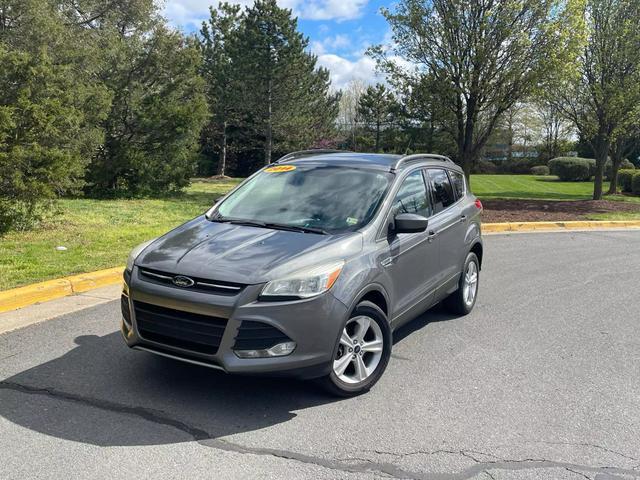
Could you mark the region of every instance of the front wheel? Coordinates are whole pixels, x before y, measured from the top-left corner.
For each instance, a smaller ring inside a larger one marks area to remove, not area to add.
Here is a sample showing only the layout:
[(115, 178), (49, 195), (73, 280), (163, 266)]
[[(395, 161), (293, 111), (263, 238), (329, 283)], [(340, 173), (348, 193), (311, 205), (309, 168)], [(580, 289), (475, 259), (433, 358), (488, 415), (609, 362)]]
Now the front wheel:
[(463, 315), (470, 313), (474, 306), (476, 301), (479, 283), (479, 262), (475, 253), (471, 252), (467, 255), (459, 282), (458, 289), (450, 295), (444, 301), (445, 307), (453, 313)]
[(392, 334), (384, 312), (373, 303), (365, 301), (358, 304), (345, 324), (337, 341), (334, 358), (331, 365), (331, 373), (320, 380), (324, 388), (336, 395), (346, 397), (358, 395), (367, 391), (379, 380), (387, 366), (390, 357), (392, 345)]

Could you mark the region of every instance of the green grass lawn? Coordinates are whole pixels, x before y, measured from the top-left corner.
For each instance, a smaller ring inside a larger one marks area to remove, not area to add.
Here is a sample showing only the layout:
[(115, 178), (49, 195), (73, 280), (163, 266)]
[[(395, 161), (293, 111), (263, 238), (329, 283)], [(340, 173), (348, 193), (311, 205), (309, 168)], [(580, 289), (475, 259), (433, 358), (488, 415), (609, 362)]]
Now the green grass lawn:
[[(204, 212), (213, 204), (214, 200), (237, 184), (239, 180), (210, 182), (196, 182), (182, 195), (163, 199), (117, 200), (63, 199), (58, 204), (60, 213), (31, 231), (10, 233), (0, 238), (0, 290), (44, 280), (116, 266), (125, 264), (128, 253), (138, 243), (157, 236)], [(65, 246), (67, 251), (57, 251), (56, 246)]]
[[(516, 175), (472, 175), (471, 180), (471, 188), (478, 197), (488, 199), (504, 198), (523, 199), (568, 200), (586, 200), (592, 198), (593, 182), (559, 182), (556, 177), (550, 176)], [(606, 181), (603, 189), (607, 191), (610, 185)]]
[[(119, 200), (63, 199), (58, 204), (59, 213), (32, 231), (10, 233), (0, 238), (0, 290), (63, 276), (123, 265), (131, 248), (141, 242), (159, 235), (205, 211), (216, 198), (236, 185), (241, 180), (194, 182), (183, 195), (163, 199)], [(472, 190), (482, 199), (508, 198), (562, 200), (583, 200), (591, 198), (593, 185), (589, 182), (559, 182), (553, 177), (536, 177), (528, 175), (473, 175), (471, 182)], [(631, 213), (593, 214), (592, 219), (640, 219), (640, 215)], [(640, 198), (615, 196), (610, 199), (640, 203)], [(67, 251), (57, 251), (56, 246), (65, 246)]]
[[(482, 199), (527, 199), (550, 200), (588, 200), (592, 198), (593, 190), (593, 182), (561, 182), (554, 176), (512, 175), (473, 175), (471, 179), (471, 190)], [(640, 213), (626, 212), (594, 213), (586, 215), (585, 219), (594, 220), (640, 220)], [(636, 203), (640, 204), (640, 197), (617, 195), (603, 197), (607, 200)], [(603, 189), (606, 193), (609, 187), (609, 182), (604, 182)]]

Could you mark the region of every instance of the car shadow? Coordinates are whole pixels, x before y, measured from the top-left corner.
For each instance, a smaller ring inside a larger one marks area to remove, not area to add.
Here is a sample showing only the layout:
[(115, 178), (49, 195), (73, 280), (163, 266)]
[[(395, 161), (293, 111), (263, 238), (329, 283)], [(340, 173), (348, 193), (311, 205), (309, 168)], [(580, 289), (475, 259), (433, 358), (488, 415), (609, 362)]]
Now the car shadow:
[[(0, 382), (0, 416), (18, 425), (52, 437), (100, 446), (132, 446), (170, 444), (187, 441), (213, 439), (273, 426), (294, 419), (297, 411), (344, 400), (329, 395), (312, 383), (280, 378), (235, 376), (199, 366), (184, 363), (129, 349), (124, 344), (118, 331), (104, 336), (80, 336), (75, 339), (76, 347), (59, 357), (19, 373)], [(394, 333), (394, 344), (429, 323), (446, 320), (452, 317), (436, 308), (412, 321)]]
[(395, 345), (401, 342), (413, 333), (425, 327), (426, 325), (439, 322), (453, 320), (459, 318), (459, 315), (453, 314), (447, 311), (443, 304), (439, 303), (426, 312), (394, 331), (393, 336), (393, 344)]

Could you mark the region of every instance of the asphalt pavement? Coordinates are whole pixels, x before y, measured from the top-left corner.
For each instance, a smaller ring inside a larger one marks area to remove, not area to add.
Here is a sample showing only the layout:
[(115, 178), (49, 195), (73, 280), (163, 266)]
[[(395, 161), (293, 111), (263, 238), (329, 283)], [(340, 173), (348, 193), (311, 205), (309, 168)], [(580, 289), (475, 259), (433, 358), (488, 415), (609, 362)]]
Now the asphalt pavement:
[(118, 334), (119, 303), (110, 302), (0, 335), (0, 479), (172, 478), (251, 479), (362, 479), (387, 478), (449, 480), (478, 479), (640, 479), (640, 231), (590, 232), (502, 235), (486, 237), (478, 303), (470, 316), (455, 318), (436, 307), (396, 333), (392, 359), (384, 376), (369, 394), (348, 400), (333, 399), (310, 383), (279, 379), (237, 377), (127, 349)]

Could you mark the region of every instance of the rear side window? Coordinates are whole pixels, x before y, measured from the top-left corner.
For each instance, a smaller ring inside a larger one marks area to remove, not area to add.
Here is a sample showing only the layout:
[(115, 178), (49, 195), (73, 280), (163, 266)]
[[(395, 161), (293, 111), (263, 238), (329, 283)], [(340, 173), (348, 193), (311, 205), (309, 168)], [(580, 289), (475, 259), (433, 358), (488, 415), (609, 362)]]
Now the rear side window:
[(454, 203), (455, 199), (452, 186), (445, 170), (439, 169), (428, 169), (427, 174), (430, 182), (432, 195), (433, 199), (434, 213), (438, 213)]
[(461, 198), (465, 195), (465, 186), (464, 175), (460, 172), (449, 170), (449, 174), (457, 200)]
[(422, 172), (420, 169), (406, 176), (394, 200), (392, 208), (392, 216), (402, 213), (415, 213), (427, 217), (431, 215), (431, 207), (428, 199), (428, 195)]

